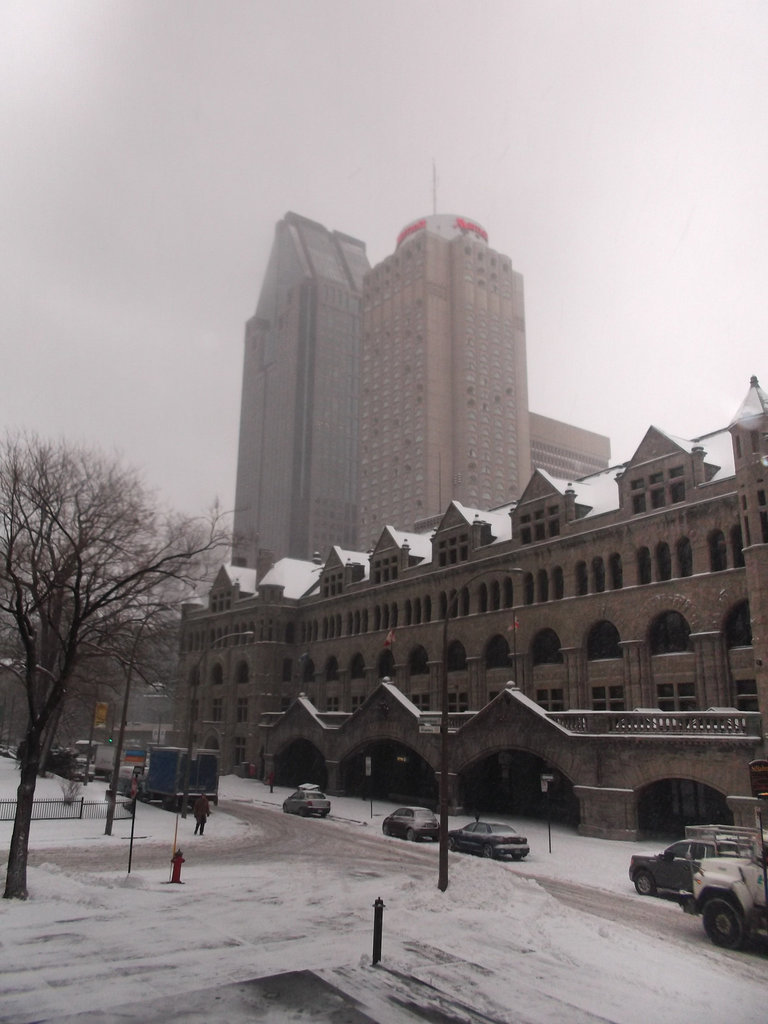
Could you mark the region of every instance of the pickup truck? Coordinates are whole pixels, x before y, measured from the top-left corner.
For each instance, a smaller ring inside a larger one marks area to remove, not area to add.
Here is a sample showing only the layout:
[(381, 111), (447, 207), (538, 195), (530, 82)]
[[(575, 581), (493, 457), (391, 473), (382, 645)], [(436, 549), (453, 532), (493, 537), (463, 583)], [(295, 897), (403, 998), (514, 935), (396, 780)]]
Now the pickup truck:
[(676, 842), (657, 854), (637, 854), (630, 857), (629, 876), (639, 894), (645, 896), (660, 896), (674, 897), (680, 893), (691, 893), (693, 872), (704, 859), (726, 856), (738, 856), (739, 848), (732, 837), (713, 827), (704, 837), (687, 835), (685, 839)]

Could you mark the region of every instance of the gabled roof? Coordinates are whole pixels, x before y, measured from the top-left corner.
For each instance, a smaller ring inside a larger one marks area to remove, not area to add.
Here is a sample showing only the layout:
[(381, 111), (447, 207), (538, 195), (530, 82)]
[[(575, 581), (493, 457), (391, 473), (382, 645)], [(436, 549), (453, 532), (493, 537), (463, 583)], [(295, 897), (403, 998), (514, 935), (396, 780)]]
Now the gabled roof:
[(226, 564), (221, 566), (211, 586), (211, 590), (216, 590), (238, 586), (242, 595), (255, 593), (257, 588), (256, 569)]
[(324, 571), (330, 568), (338, 568), (343, 567), (350, 563), (354, 563), (362, 565), (365, 571), (365, 577), (368, 577), (369, 562), (367, 553), (363, 552), (344, 549), (336, 545), (331, 548), (322, 571)]
[(768, 415), (768, 394), (760, 387), (757, 376), (752, 376), (750, 380), (750, 387), (748, 393), (730, 424), (732, 426), (739, 424), (743, 425), (751, 420), (755, 420)]
[(407, 543), (410, 549), (411, 556), (423, 559), (431, 559), (431, 535), (427, 533), (423, 534), (398, 530), (388, 524), (383, 529), (373, 549), (374, 553), (392, 550), (402, 550), (403, 545)]
[(314, 562), (288, 558), (283, 558), (278, 561), (265, 575), (260, 582), (260, 587), (269, 586), (278, 586), (283, 588), (284, 597), (288, 599), (298, 599), (307, 594), (317, 586), (322, 568)]

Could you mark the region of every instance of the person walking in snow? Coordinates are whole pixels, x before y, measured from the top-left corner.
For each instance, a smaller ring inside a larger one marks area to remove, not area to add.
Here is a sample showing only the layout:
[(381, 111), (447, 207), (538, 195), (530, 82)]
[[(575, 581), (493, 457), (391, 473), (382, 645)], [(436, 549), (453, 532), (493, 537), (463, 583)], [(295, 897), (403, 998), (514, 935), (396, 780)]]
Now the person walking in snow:
[(196, 821), (195, 832), (193, 833), (203, 835), (207, 818), (210, 814), (210, 807), (209, 802), (205, 794), (201, 794), (194, 803), (193, 811)]

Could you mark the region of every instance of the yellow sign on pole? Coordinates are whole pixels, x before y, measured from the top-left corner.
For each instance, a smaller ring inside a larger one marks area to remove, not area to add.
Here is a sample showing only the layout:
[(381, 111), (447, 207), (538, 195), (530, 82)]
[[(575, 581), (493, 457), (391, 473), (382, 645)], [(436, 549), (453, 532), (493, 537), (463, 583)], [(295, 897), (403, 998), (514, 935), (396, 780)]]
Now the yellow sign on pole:
[(94, 728), (102, 727), (106, 725), (108, 706), (108, 702), (96, 702), (94, 709)]

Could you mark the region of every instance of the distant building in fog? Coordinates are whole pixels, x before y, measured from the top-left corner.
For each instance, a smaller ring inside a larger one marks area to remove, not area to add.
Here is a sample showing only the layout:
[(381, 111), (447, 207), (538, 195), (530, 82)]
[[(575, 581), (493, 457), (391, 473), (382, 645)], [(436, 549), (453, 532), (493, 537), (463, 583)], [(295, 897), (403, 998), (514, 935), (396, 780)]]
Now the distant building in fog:
[(363, 276), (369, 267), (363, 242), (290, 212), (277, 224), (273, 247), (255, 313), (246, 328), (234, 525), (233, 562), (256, 567), (259, 549), (267, 549), (276, 556), (310, 557), (315, 550), (325, 551), (334, 543), (353, 544), (356, 528), (358, 385), (361, 293)]

